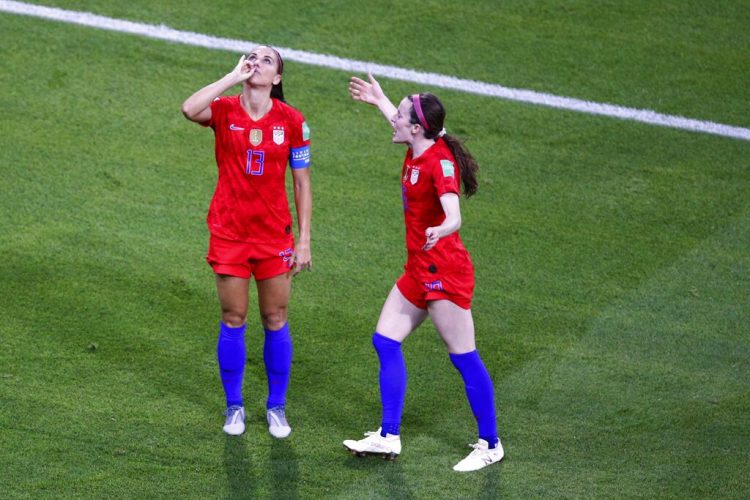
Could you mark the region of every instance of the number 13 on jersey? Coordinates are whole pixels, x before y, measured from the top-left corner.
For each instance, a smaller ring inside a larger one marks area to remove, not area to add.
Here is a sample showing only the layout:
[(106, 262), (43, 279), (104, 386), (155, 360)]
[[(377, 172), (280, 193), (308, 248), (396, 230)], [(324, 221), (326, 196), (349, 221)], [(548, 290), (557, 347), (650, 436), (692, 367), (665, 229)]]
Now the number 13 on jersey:
[(247, 156), (246, 173), (252, 175), (262, 175), (264, 168), (264, 152), (262, 151), (247, 150)]

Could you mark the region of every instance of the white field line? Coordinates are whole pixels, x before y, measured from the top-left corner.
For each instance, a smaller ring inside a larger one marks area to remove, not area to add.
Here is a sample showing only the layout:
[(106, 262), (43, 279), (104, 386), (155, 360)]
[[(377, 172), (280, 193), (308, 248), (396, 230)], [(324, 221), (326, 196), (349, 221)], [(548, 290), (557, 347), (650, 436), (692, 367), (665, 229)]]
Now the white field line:
[[(621, 119), (750, 141), (750, 128), (737, 127), (718, 123), (659, 113), (652, 110), (631, 108), (610, 104), (600, 103), (527, 90), (510, 88), (494, 84), (361, 61), (342, 58), (293, 49), (276, 47), (286, 60), (356, 73), (372, 73), (377, 76), (470, 93), (591, 114), (607, 116)], [(13, 1), (0, 0), (0, 11), (58, 21), (185, 44), (240, 53), (248, 51), (259, 43), (250, 41), (215, 37), (192, 32), (175, 30), (164, 25), (153, 25), (116, 19), (84, 12), (71, 11)]]

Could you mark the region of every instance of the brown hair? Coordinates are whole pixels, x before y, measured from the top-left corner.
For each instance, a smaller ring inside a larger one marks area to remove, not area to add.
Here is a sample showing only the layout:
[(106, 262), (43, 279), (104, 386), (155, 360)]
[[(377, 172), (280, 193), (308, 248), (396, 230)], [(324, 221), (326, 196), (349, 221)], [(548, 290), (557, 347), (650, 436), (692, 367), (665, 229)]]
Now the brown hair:
[[(423, 127), (425, 139), (438, 139), (444, 128), (445, 108), (439, 99), (433, 93), (419, 93), (419, 102), (425, 123), (421, 123), (413, 104), (410, 115), (410, 123), (419, 124)], [(459, 168), (464, 195), (468, 198), (474, 194), (478, 188), (477, 174), (479, 167), (476, 161), (460, 139), (444, 132), (442, 138), (455, 158)]]
[[(283, 87), (283, 82), (279, 80), (279, 83), (272, 86), (271, 93), (271, 97), (279, 100), (286, 103), (284, 96)], [(258, 47), (262, 46), (267, 47), (273, 51), (277, 58), (278, 62), (277, 67), (277, 71), (279, 75), (283, 75), (283, 68), (284, 64), (281, 56), (277, 49), (269, 45), (259, 45)]]

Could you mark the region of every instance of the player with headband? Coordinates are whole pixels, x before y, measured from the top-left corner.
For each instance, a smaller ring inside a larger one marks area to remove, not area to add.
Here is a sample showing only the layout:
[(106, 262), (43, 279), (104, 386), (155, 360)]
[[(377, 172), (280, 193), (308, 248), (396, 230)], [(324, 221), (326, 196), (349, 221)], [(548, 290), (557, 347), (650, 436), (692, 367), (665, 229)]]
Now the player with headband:
[[(240, 435), (246, 430), (242, 386), (246, 358), (245, 341), (249, 280), (255, 277), (261, 321), (265, 334), (263, 353), (269, 392), (265, 406), (269, 432), (276, 438), (285, 438), (291, 431), (285, 413), (292, 358), (292, 344), (287, 317), (293, 275), (312, 266), (310, 243), (312, 196), (310, 176), (310, 132), (301, 113), (285, 102), (282, 85), (283, 59), (273, 47), (261, 45), (242, 56), (234, 69), (227, 75), (199, 90), (183, 103), (182, 112), (190, 120), (213, 129), (218, 178), (207, 219), (210, 237), (207, 261), (214, 271), (221, 312), (221, 319), (217, 350), (219, 369), (227, 404), (224, 432), (231, 435)], [(299, 238), (295, 243), (285, 185), (287, 163), (291, 167)], [(243, 90), (237, 95), (221, 95), (239, 83)]]
[(393, 127), (393, 142), (408, 146), (401, 177), (406, 233), (407, 259), (404, 272), (390, 292), (382, 309), (372, 341), (380, 362), (379, 382), (382, 407), (381, 427), (376, 431), (366, 433), (365, 439), (344, 441), (344, 446), (356, 455), (380, 454), (393, 459), (401, 453), (400, 427), (406, 390), (407, 377), (401, 344), (429, 315), (445, 344), (451, 361), (463, 378), (467, 396), (478, 426), (478, 441), (469, 455), (454, 466), (455, 471), (474, 471), (501, 460), (504, 454), (497, 432), (493, 383), (476, 349), (471, 304), (474, 286), (474, 270), (470, 257), (459, 236), (461, 217), (459, 199), (461, 186), (466, 197), (476, 193), (478, 165), (467, 149), (444, 129), (445, 109), (437, 97), (429, 93), (414, 94), (403, 98), (397, 109), (385, 95), (376, 79), (369, 75), (369, 82), (352, 76), (348, 89), (353, 99), (376, 106)]

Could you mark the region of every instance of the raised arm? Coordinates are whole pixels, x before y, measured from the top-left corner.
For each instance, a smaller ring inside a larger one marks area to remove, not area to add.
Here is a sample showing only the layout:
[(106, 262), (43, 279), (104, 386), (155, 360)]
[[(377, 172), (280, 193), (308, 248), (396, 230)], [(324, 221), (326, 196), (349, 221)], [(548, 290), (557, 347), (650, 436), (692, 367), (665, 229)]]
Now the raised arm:
[(353, 100), (367, 103), (377, 107), (389, 123), (398, 110), (383, 92), (378, 81), (373, 77), (371, 73), (368, 73), (369, 82), (356, 77), (351, 77), (349, 85), (349, 92)]
[(246, 80), (252, 76), (253, 70), (248, 62), (246, 62), (246, 56), (243, 55), (234, 69), (229, 73), (220, 79), (202, 88), (189, 97), (182, 105), (181, 110), (185, 117), (190, 120), (199, 123), (204, 123), (209, 121), (212, 116), (210, 106), (214, 99), (222, 94), (231, 87), (240, 83)]

